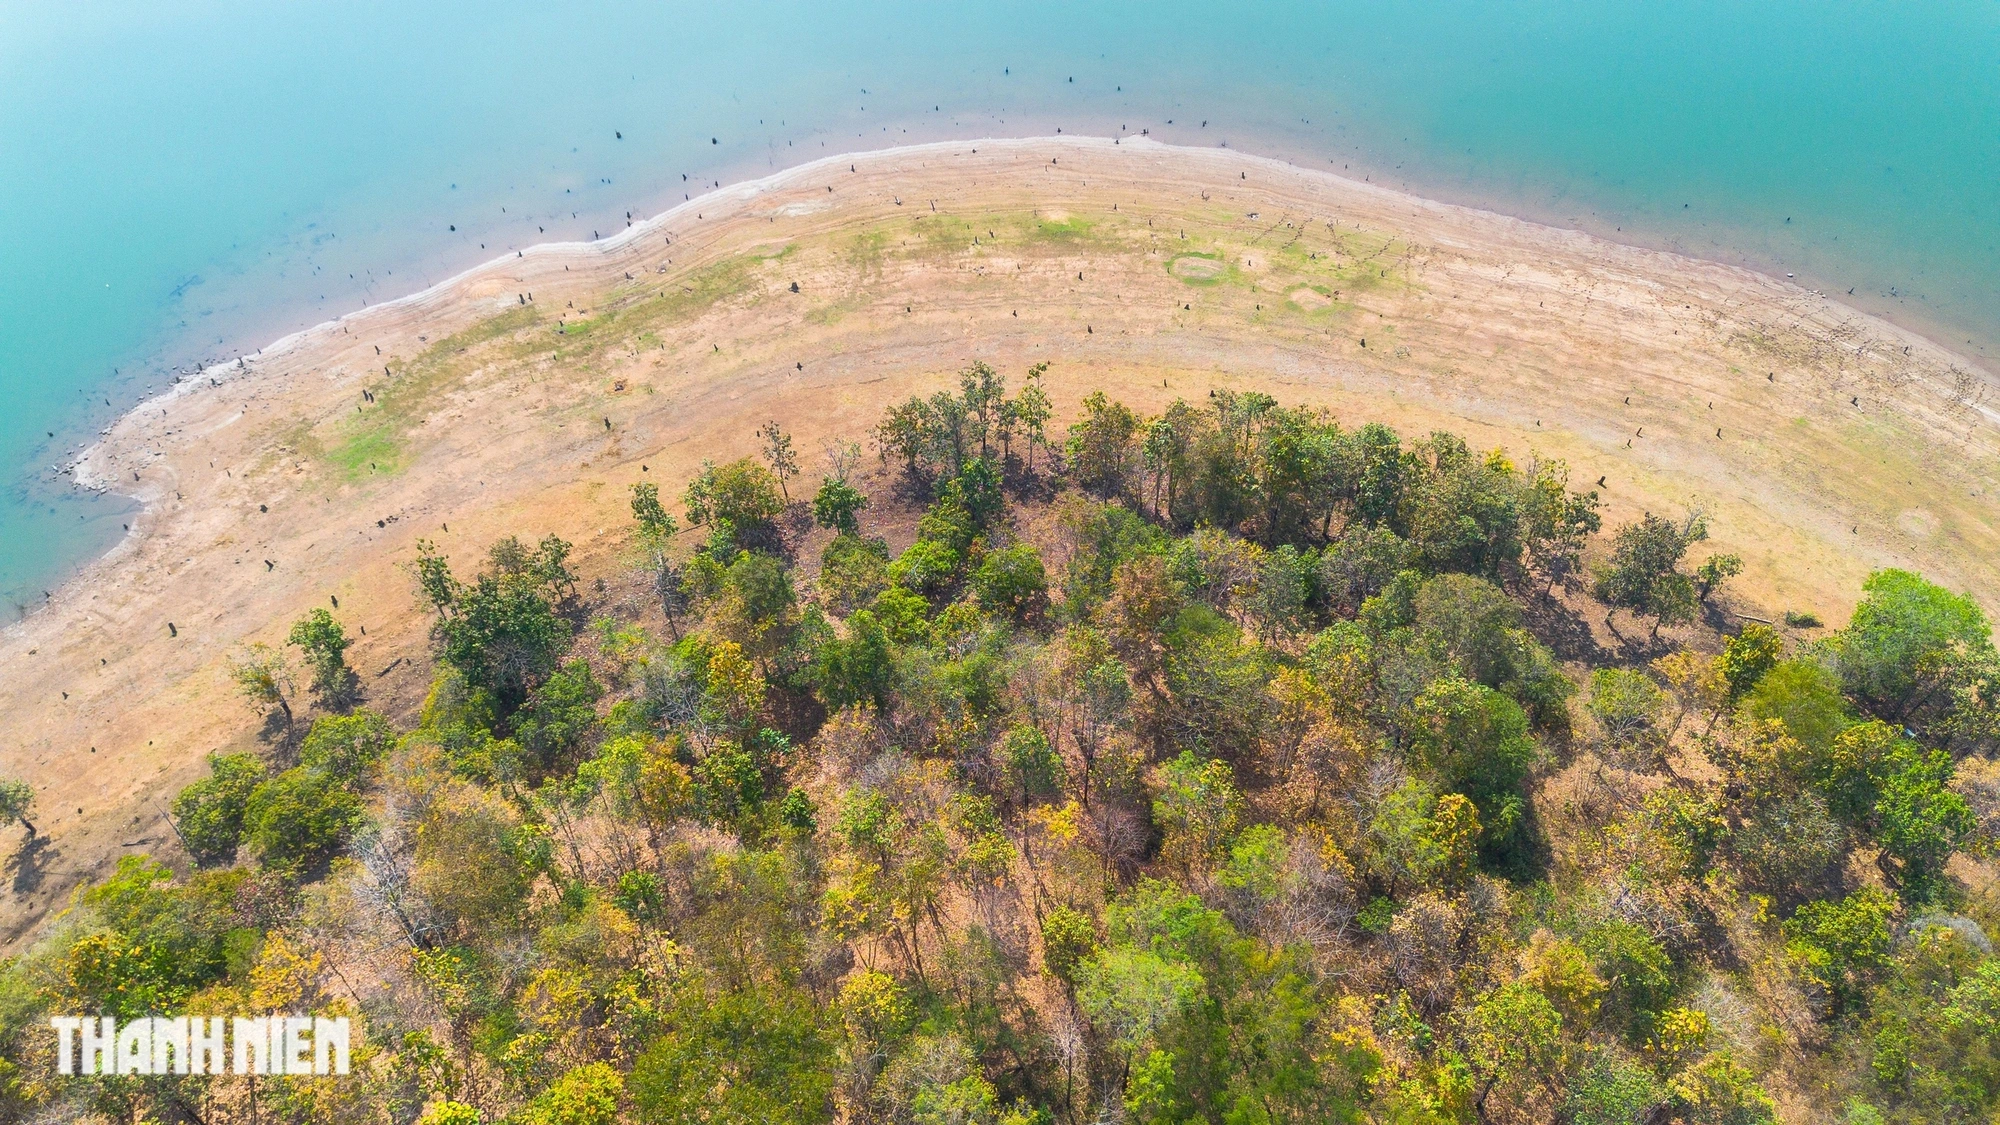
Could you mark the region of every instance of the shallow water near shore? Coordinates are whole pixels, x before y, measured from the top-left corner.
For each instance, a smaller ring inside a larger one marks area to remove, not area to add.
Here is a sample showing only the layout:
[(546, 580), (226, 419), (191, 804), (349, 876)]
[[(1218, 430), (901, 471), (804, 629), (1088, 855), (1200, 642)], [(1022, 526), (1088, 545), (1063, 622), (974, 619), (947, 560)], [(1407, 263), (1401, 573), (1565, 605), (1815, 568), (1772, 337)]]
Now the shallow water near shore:
[(1797, 276), (1858, 307), (1919, 328), (1977, 360), (2000, 350), (2000, 7), (1972, 2), (1593, 5), (1580, 3), (1278, 4), (1226, 11), (1217, 5), (897, 4), (568, 5), (241, 3), (38, 5), (0, 0), (0, 530), (0, 593), (21, 609), (123, 532), (125, 504), (74, 497), (55, 470), (111, 416), (195, 364), (225, 360), (298, 328), (410, 292), (514, 247), (604, 235), (701, 190), (833, 153), (956, 136), (1141, 133), (1175, 144), (1228, 145), (1425, 194)]

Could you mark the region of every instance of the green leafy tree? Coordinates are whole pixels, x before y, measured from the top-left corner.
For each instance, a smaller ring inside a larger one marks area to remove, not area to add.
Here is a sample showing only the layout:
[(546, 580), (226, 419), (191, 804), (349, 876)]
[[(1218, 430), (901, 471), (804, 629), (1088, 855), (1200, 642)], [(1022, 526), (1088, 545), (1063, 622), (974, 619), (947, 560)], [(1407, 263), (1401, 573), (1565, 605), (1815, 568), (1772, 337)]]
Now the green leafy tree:
[(1402, 514), (1411, 546), (1420, 567), (1429, 571), (1455, 571), (1499, 579), (1518, 565), (1523, 549), (1523, 486), (1515, 466), (1497, 451), (1483, 457), (1474, 454), (1458, 436), (1438, 432), (1412, 452), (1410, 487), (1405, 496)]
[(1368, 826), (1369, 861), (1391, 892), (1461, 884), (1473, 869), (1480, 835), (1479, 817), (1471, 801), (1459, 793), (1439, 795), (1420, 779), (1410, 778), (1382, 798), (1374, 807)]
[(678, 530), (678, 522), (665, 509), (659, 498), (658, 486), (650, 482), (639, 482), (632, 486), (631, 509), (640, 531), (641, 542), (649, 550), (656, 553), (663, 552)]
[(632, 485), (631, 509), (639, 528), (639, 543), (650, 557), (654, 589), (671, 632), (678, 639), (680, 617), (686, 612), (690, 601), (682, 568), (669, 559), (667, 551), (679, 529), (677, 521), (666, 511), (659, 498), (658, 486), (648, 481)]
[(465, 1103), (449, 1100), (434, 1103), (428, 1107), (418, 1121), (418, 1125), (482, 1125), (482, 1117), (476, 1108)]
[(664, 904), (664, 893), (659, 878), (650, 871), (629, 871), (621, 875), (612, 897), (615, 906), (640, 923), (653, 923), (660, 919)]
[(1018, 804), (1025, 806), (1040, 798), (1053, 796), (1061, 791), (1064, 774), (1063, 762), (1050, 740), (1037, 726), (1023, 722), (1011, 726), (1001, 737), (999, 749), (1002, 772), (1010, 794)]
[(604, 688), (586, 661), (574, 660), (564, 664), (534, 690), (516, 716), (515, 737), (546, 767), (579, 752), (598, 725), (597, 704), (604, 694)]
[(1522, 506), (1522, 539), (1529, 567), (1547, 578), (1551, 595), (1558, 586), (1571, 586), (1581, 574), (1583, 550), (1590, 538), (1602, 528), (1597, 492), (1577, 493), (1568, 490), (1568, 467), (1563, 461), (1536, 461), (1530, 470)]
[(859, 534), (858, 513), (868, 506), (869, 498), (843, 479), (829, 477), (824, 479), (813, 500), (814, 519), (818, 526), (849, 535)]
[(1977, 820), (1965, 797), (1950, 788), (1954, 769), (1950, 756), (1943, 751), (1924, 752), (1904, 744), (1879, 786), (1873, 813), (1873, 832), (1891, 866), (1899, 889), (1906, 899), (1919, 903), (1930, 901), (1945, 889), (1944, 874), (1948, 859), (1976, 832)]
[(193, 995), (223, 980), (232, 969), (247, 970), (259, 936), (243, 926), (233, 907), (250, 881), (242, 871), (203, 871), (179, 880), (169, 868), (144, 855), (126, 855), (106, 878), (78, 891), (77, 913), (92, 923), (81, 932), (63, 935), (47, 951), (50, 963), (42, 981), (53, 1000), (67, 1008), (115, 1016), (122, 1021), (160, 1011), (177, 1010)]
[(233, 857), (242, 838), (246, 810), (250, 796), (267, 775), (264, 766), (254, 756), (246, 754), (209, 755), (209, 776), (188, 784), (174, 799), (170, 808), (179, 835), (195, 860), (203, 865), (226, 862)]
[(1195, 419), (1194, 408), (1177, 399), (1163, 415), (1148, 422), (1141, 445), (1141, 462), (1152, 481), (1151, 502), (1155, 519), (1172, 517), (1181, 486), (1185, 486), (1193, 444), (1192, 438), (1199, 424)]
[(312, 688), (324, 703), (336, 705), (350, 699), (359, 681), (345, 660), (345, 651), (351, 644), (342, 627), (327, 610), (316, 608), (293, 624), (287, 642), (301, 650), (312, 673)]
[(1263, 554), (1258, 566), (1256, 578), (1245, 603), (1267, 641), (1290, 637), (1309, 630), (1312, 623), (1308, 605), (1312, 592), (1312, 577), (1316, 561), (1288, 544), (1283, 544)]
[(750, 750), (731, 741), (723, 740), (713, 744), (692, 769), (694, 803), (698, 812), (717, 827), (734, 828), (744, 825), (746, 817), (757, 809), (765, 795), (764, 778), (755, 756)]
[(1466, 1057), (1481, 1084), (1474, 1104), (1482, 1110), (1493, 1091), (1504, 1084), (1540, 1089), (1551, 1093), (1561, 1089), (1565, 1057), (1562, 1016), (1542, 993), (1518, 982), (1500, 987), (1478, 1000), (1466, 1018)]
[(449, 932), (473, 939), (518, 928), (522, 904), (537, 876), (550, 869), (551, 841), (546, 827), (524, 823), (516, 808), (492, 792), (477, 790), (450, 793), (427, 809), (419, 822), (409, 883), (427, 913)]
[(1097, 1025), (1128, 1055), (1137, 1055), (1152, 1044), (1173, 1021), (1199, 1004), (1206, 984), (1197, 967), (1150, 950), (1121, 944), (1104, 949), (1081, 963), (1075, 971), (1079, 1003)]
[(559, 1077), (526, 1105), (516, 1118), (522, 1125), (614, 1125), (619, 1119), (619, 1103), (624, 1090), (623, 1077), (612, 1067), (602, 1061), (578, 1066)]
[[(1968, 597), (1954, 594), (1907, 571), (1885, 570), (1873, 573), (1863, 585), (1864, 596), (1848, 626), (1830, 639), (1829, 649), (1844, 689), (1869, 711), (1890, 722), (1923, 729), (1947, 716), (1958, 701), (1951, 690), (1956, 679), (1994, 660), (1991, 628), (1978, 606)], [(1989, 709), (1995, 705), (1991, 698), (1980, 701)]]
[(685, 491), (683, 501), (690, 526), (728, 525), (740, 536), (768, 533), (785, 506), (778, 477), (769, 470), (746, 457), (718, 466), (707, 460)]
[(1650, 1071), (1604, 1053), (1570, 1079), (1564, 1106), (1567, 1119), (1575, 1125), (1631, 1125), (1648, 1120), (1665, 1099), (1665, 1092)]
[(833, 1120), (833, 1041), (810, 997), (773, 984), (709, 997), (698, 988), (687, 989), (667, 1017), (666, 1030), (638, 1057), (627, 1083), (641, 1121), (663, 1123), (699, 1121), (715, 1125), (819, 1125)]
[(243, 817), (244, 841), (252, 846), (262, 866), (295, 876), (329, 859), (366, 817), (360, 799), (322, 771), (299, 767), (284, 772), (258, 785), (246, 801)]
[(1412, 621), (1425, 645), (1451, 661), (1466, 679), (1507, 692), (1526, 704), (1555, 690), (1558, 700), (1567, 698), (1568, 690), (1554, 687), (1553, 680), (1561, 678), (1552, 659), (1522, 627), (1519, 608), (1495, 584), (1470, 574), (1440, 574), (1423, 581), (1411, 603)]
[(854, 534), (843, 533), (835, 536), (823, 550), (816, 587), (835, 612), (850, 613), (880, 593), (888, 584), (889, 555), (886, 543), (880, 539), (864, 538)]
[(388, 720), (379, 714), (365, 709), (342, 716), (324, 716), (315, 721), (301, 746), (299, 762), (302, 766), (325, 773), (341, 785), (352, 786), (361, 781), (395, 744), (396, 734)]
[(795, 787), (788, 790), (778, 806), (779, 821), (786, 827), (800, 832), (811, 833), (817, 826), (817, 809), (811, 797), (803, 790)]
[(295, 722), (288, 698), (292, 688), (289, 670), (282, 653), (260, 642), (252, 644), (242, 659), (231, 662), (230, 674), (240, 693), (253, 704), (266, 711), (274, 707), (280, 709), (287, 729)]
[(1409, 569), (1412, 562), (1407, 542), (1388, 527), (1357, 523), (1351, 525), (1320, 555), (1319, 586), (1332, 611), (1343, 617), (1353, 617), (1365, 600), (1380, 593), (1398, 573)]
[(942, 597), (954, 583), (964, 559), (962, 554), (945, 541), (920, 537), (901, 553), (888, 567), (887, 574), (892, 583), (914, 593), (935, 598)]
[(1679, 1118), (1693, 1125), (1765, 1125), (1776, 1120), (1775, 1105), (1750, 1071), (1726, 1052), (1718, 1051), (1710, 1054), (1670, 1079), (1667, 1084), (1671, 1103)]
[(941, 390), (927, 399), (914, 396), (890, 408), (874, 432), (876, 442), (885, 459), (893, 453), (903, 459), (907, 473), (921, 482), (955, 478), (963, 470), (969, 458), (980, 455), (972, 443), (990, 440), (990, 433), (977, 423), (977, 417), (966, 398)]
[(1607, 605), (1654, 618), (1653, 637), (1663, 624), (1682, 624), (1693, 620), (1698, 600), (1694, 581), (1678, 569), (1690, 546), (1707, 538), (1706, 519), (1698, 512), (1677, 523), (1647, 512), (1640, 522), (1622, 526), (1614, 535), (1612, 556), (1598, 572), (1594, 594)]
[(1478, 819), (1483, 828), (1482, 851), (1496, 861), (1512, 847), (1525, 810), (1521, 787), (1540, 750), (1528, 732), (1525, 713), (1511, 699), (1486, 687), (1450, 676), (1430, 684), (1408, 707), (1403, 721), (1414, 758), (1437, 772), (1445, 788), (1466, 794), (1478, 808)]
[(851, 614), (847, 622), (847, 636), (822, 644), (815, 656), (814, 676), (821, 699), (829, 709), (835, 710), (860, 703), (868, 703), (880, 708), (888, 705), (895, 680), (894, 649), (888, 632), (873, 611), (864, 609)]
[(912, 477), (919, 476), (926, 451), (924, 401), (914, 396), (904, 402), (890, 406), (871, 434), (885, 463), (892, 453), (902, 459), (907, 473)]
[(1048, 972), (1067, 985), (1075, 984), (1077, 968), (1095, 952), (1098, 946), (1098, 936), (1095, 924), (1089, 916), (1069, 906), (1056, 906), (1044, 916), (1041, 929), (1043, 942), (1043, 963)]
[(1163, 857), (1187, 870), (1200, 870), (1213, 862), (1236, 831), (1241, 816), (1243, 799), (1229, 764), (1218, 759), (1200, 760), (1190, 751), (1185, 751), (1160, 768), (1160, 784), (1153, 800), (1153, 818), (1164, 834)]
[(1067, 470), (1082, 487), (1101, 496), (1117, 496), (1127, 487), (1136, 433), (1140, 427), (1138, 417), (1122, 404), (1111, 401), (1099, 390), (1084, 399), (1084, 417), (1070, 428), (1066, 442)]
[(1831, 746), (1834, 739), (1852, 723), (1836, 677), (1822, 665), (1811, 660), (1795, 658), (1778, 662), (1758, 680), (1755, 687), (1746, 695), (1740, 708), (1749, 719), (1777, 720), (1791, 737), (1810, 750), (1819, 751)]
[(782, 498), (788, 502), (789, 498), (787, 481), (798, 474), (799, 468), (791, 436), (784, 431), (776, 420), (771, 420), (757, 431), (762, 443), (762, 454), (778, 484)]
[(17, 778), (0, 778), (0, 827), (20, 823), (27, 831), (30, 839), (37, 835), (37, 830), (28, 815), (34, 802), (34, 790), (30, 784)]
[(1740, 700), (1783, 658), (1783, 638), (1776, 630), (1758, 623), (1747, 623), (1737, 635), (1726, 640), (1721, 658), (1721, 672), (1727, 684), (1731, 700)]
[(575, 582), (565, 566), (569, 545), (551, 535), (531, 554), (510, 538), (495, 546), (490, 568), (469, 585), (455, 579), (446, 561), (426, 543), (419, 543), (418, 583), (438, 614), (431, 635), (441, 661), (458, 672), (468, 686), (493, 693), (507, 712), (518, 706), (532, 688), (553, 671), (572, 637), (570, 625), (557, 613), (557, 602)]
[(1693, 577), (1698, 598), (1705, 603), (1723, 582), (1740, 574), (1743, 566), (1742, 558), (1734, 554), (1709, 555), (1697, 568)]
[(1047, 600), (1048, 579), (1040, 555), (1031, 544), (1022, 543), (988, 553), (972, 576), (971, 585), (981, 605), (989, 611), (1019, 620), (1028, 618)]
[(977, 437), (979, 458), (989, 457), (998, 441), (1003, 418), (1003, 405), (1006, 401), (1004, 379), (989, 365), (981, 361), (976, 361), (960, 372), (961, 399), (965, 405), (971, 430)]
[(1787, 950), (1805, 980), (1822, 990), (1835, 1016), (1853, 1010), (1864, 1002), (1869, 986), (1890, 963), (1891, 927), (1896, 905), (1894, 897), (1874, 888), (1864, 888), (1839, 901), (1817, 901), (1804, 904), (1783, 925)]
[(1869, 1055), (1867, 1081), (1876, 1102), (1889, 1112), (1876, 1120), (1904, 1123), (1984, 1120), (2000, 1102), (2000, 959), (1984, 956), (1958, 929), (1945, 925), (1914, 926), (1906, 952), (1895, 961), (1888, 981), (1873, 995), (1871, 1016), (1858, 1039)]
[(1053, 413), (1052, 405), (1042, 384), (1042, 377), (1048, 368), (1048, 363), (1039, 363), (1030, 368), (1022, 391), (1014, 400), (1014, 414), (1028, 441), (1027, 471), (1032, 474), (1036, 446), (1047, 446), (1046, 425)]
[(1579, 935), (1578, 944), (1590, 955), (1593, 967), (1607, 988), (1600, 1010), (1601, 1020), (1623, 1030), (1628, 1040), (1642, 1043), (1652, 1034), (1658, 1014), (1670, 1007), (1676, 989), (1673, 961), (1650, 933), (1626, 920), (1610, 920), (1591, 927)]
[(1395, 431), (1379, 423), (1369, 423), (1349, 435), (1343, 444), (1342, 459), (1347, 463), (1346, 484), (1354, 517), (1368, 526), (1384, 525), (1406, 537), (1407, 526), (1402, 517), (1411, 476), (1412, 459), (1403, 449)]

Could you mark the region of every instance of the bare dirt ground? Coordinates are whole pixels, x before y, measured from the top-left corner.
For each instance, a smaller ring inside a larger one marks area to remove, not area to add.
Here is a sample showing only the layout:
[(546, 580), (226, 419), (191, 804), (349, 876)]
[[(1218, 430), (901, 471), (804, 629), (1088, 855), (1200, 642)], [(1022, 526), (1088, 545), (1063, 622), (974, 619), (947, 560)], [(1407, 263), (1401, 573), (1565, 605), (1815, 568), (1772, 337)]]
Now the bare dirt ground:
[(577, 543), (580, 573), (627, 586), (630, 483), (652, 479), (673, 497), (702, 460), (752, 453), (756, 426), (774, 417), (793, 433), (810, 475), (824, 442), (861, 439), (892, 398), (945, 385), (976, 358), (1017, 379), (1041, 360), (1062, 414), (1100, 386), (1143, 411), (1228, 386), (1324, 406), (1349, 425), (1379, 419), (1411, 434), (1450, 427), (1481, 447), (1567, 459), (1576, 485), (1602, 487), (1608, 526), (1642, 512), (1708, 508), (1716, 549), (1740, 552), (1748, 565), (1728, 604), (1758, 617), (1805, 609), (1837, 624), (1871, 568), (1909, 565), (2000, 608), (2000, 405), (1988, 380), (1950, 352), (1783, 281), (1449, 206), (1233, 153), (1068, 138), (953, 143), (841, 158), (707, 196), (600, 243), (543, 247), (279, 343), (239, 367), (213, 370), (131, 413), (79, 467), (78, 479), (140, 496), (148, 508), (129, 539), (0, 640), (0, 771), (34, 783), (41, 840), (0, 859), (0, 946), (18, 946), (74, 887), (132, 851), (172, 849), (162, 806), (214, 750), (257, 746), (261, 723), (228, 682), (229, 661), (253, 641), (281, 645), (288, 621), (337, 599), (370, 704), (408, 720), (427, 687), (426, 629), (408, 566), (427, 539), (469, 571), (495, 538), (556, 533)]

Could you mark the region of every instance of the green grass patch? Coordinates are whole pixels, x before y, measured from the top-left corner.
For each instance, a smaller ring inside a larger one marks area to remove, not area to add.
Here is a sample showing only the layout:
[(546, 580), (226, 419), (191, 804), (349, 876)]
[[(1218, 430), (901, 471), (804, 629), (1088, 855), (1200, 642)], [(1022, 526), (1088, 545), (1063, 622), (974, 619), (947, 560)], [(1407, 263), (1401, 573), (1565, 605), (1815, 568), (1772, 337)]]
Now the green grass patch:
[(567, 319), (560, 323), (556, 333), (566, 342), (573, 343), (589, 339), (594, 330), (604, 325), (608, 318), (601, 316), (595, 319), (589, 318)]
[(890, 240), (889, 231), (877, 228), (860, 232), (849, 242), (844, 257), (848, 265), (859, 273), (862, 280), (879, 275), (888, 252)]
[(1193, 286), (1213, 286), (1223, 284), (1235, 278), (1236, 272), (1233, 266), (1219, 254), (1204, 252), (1187, 252), (1172, 257), (1166, 264), (1167, 271), (1183, 283)]
[(516, 307), (431, 344), (413, 360), (400, 364), (392, 356), (387, 365), (391, 373), (382, 383), (370, 387), (376, 401), (358, 413), (331, 422), (331, 438), (314, 437), (312, 447), (329, 466), (347, 480), (361, 480), (375, 473), (400, 471), (406, 460), (404, 438), (432, 408), (434, 397), (472, 372), (494, 341), (508, 338), (536, 325), (542, 318), (536, 307)]
[(755, 294), (760, 274), (772, 256), (754, 252), (718, 261), (682, 274), (623, 288), (589, 317), (565, 321), (560, 334), (548, 325), (547, 330), (519, 337), (511, 357), (518, 361), (555, 354), (560, 362), (589, 365), (616, 348), (658, 346), (661, 327), (690, 318), (721, 302)]
[(1062, 242), (1087, 240), (1092, 235), (1095, 223), (1078, 216), (1071, 216), (1062, 220), (1037, 220), (1032, 228), (1035, 236), (1042, 240)]
[(920, 252), (930, 255), (955, 254), (969, 250), (973, 239), (979, 234), (969, 221), (955, 216), (939, 215), (919, 215), (910, 227), (918, 240)]
[(324, 454), (326, 460), (343, 478), (351, 482), (359, 482), (372, 476), (399, 472), (403, 467), (404, 448), (400, 435), (385, 425), (372, 424), (354, 430), (339, 444)]

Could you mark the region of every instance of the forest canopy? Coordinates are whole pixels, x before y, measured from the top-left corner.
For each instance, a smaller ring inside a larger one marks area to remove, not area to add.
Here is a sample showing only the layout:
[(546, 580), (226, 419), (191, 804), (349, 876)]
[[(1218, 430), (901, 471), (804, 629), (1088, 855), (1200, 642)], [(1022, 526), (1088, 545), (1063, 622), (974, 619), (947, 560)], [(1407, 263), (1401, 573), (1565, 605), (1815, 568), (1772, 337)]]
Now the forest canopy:
[[(335, 615), (316, 610), (294, 628), (313, 703), (295, 696), (286, 651), (249, 650), (235, 675), (266, 736), (260, 753), (223, 753), (171, 801), (178, 850), (127, 858), (0, 975), (0, 1115), (43, 1120), (503, 1123), (1029, 1123), (1522, 1122), (1991, 1122), (2000, 1111), (2000, 962), (1991, 949), (2000, 807), (2000, 660), (1978, 604), (1904, 570), (1873, 574), (1849, 623), (1817, 637), (1744, 618), (1723, 604), (1741, 559), (1704, 553), (1706, 514), (1662, 511), (1611, 529), (1561, 461), (1476, 450), (1451, 432), (1409, 436), (1246, 392), (1219, 391), (1148, 417), (1096, 392), (1059, 433), (1036, 367), (1013, 394), (998, 371), (976, 363), (950, 388), (890, 406), (870, 436), (881, 467), (863, 474), (852, 448), (812, 487), (777, 422), (760, 431), (765, 456), (704, 464), (678, 495), (635, 486), (623, 601), (584, 583), (565, 541), (504, 539), (471, 561), (423, 544), (410, 566), (431, 629), (432, 687), (404, 723), (369, 709)], [(366, 1031), (351, 1078), (56, 1077), (48, 1013), (351, 1014)]]

